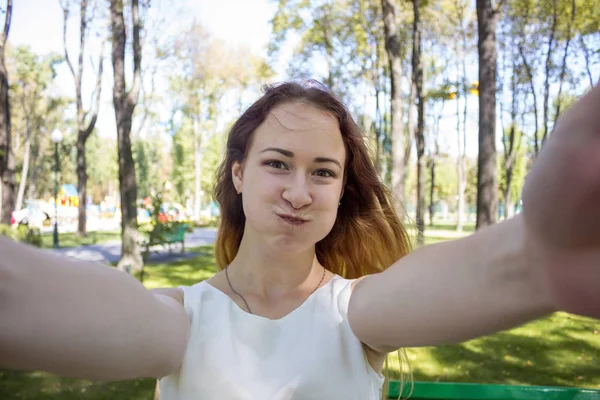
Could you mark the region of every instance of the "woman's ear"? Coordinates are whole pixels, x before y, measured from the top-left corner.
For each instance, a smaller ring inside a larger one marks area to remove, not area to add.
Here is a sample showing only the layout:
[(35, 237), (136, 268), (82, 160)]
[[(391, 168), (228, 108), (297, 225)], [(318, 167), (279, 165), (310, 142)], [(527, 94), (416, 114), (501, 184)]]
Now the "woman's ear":
[(237, 161), (233, 163), (232, 168), (232, 181), (237, 193), (239, 194), (242, 192), (243, 172), (243, 164)]

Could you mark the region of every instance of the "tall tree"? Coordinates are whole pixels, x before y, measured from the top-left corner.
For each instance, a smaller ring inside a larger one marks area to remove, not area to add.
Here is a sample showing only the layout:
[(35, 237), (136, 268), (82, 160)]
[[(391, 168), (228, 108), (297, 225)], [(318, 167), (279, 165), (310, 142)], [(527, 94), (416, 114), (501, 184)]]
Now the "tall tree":
[(86, 222), (87, 184), (88, 177), (86, 155), (86, 142), (93, 131), (98, 117), (102, 85), (104, 40), (99, 53), (98, 67), (94, 92), (95, 100), (90, 101), (93, 105), (90, 110), (85, 110), (83, 105), (82, 84), (84, 69), (84, 57), (91, 19), (88, 15), (88, 0), (81, 0), (80, 5), (79, 40), (79, 49), (76, 70), (70, 58), (67, 46), (67, 28), (70, 11), (70, 0), (65, 0), (60, 2), (63, 10), (63, 43), (65, 59), (74, 80), (75, 89), (77, 135), (76, 147), (77, 151), (77, 186), (79, 199), (78, 208), (78, 234), (82, 236), (87, 235)]
[(563, 85), (565, 78), (567, 70), (567, 60), (569, 53), (569, 48), (572, 38), (572, 27), (575, 19), (576, 13), (576, 0), (571, 0), (571, 8), (570, 17), (567, 24), (566, 31), (566, 42), (562, 59), (562, 64), (560, 73), (559, 78), (559, 89), (557, 97), (557, 106), (553, 123), (554, 127), (561, 113), (561, 109), (562, 103), (561, 99), (563, 90)]
[[(14, 142), (12, 151), (17, 164), (21, 163), (21, 170), (15, 206), (17, 210), (22, 208), (32, 159), (32, 152), (41, 130), (50, 127), (49, 117), (60, 104), (59, 100), (51, 96), (46, 90), (55, 77), (55, 65), (61, 57), (57, 54), (51, 54), (47, 56), (40, 56), (34, 53), (27, 47), (17, 47), (11, 54), (12, 67), (11, 71), (12, 81), (10, 91), (12, 103), (18, 105), (11, 110), (11, 123)], [(22, 155), (21, 160), (17, 159)]]
[(495, 8), (491, 0), (476, 0), (478, 27), (479, 84), (479, 143), (477, 189), (477, 229), (492, 224), (496, 221), (498, 194), (495, 135), (496, 125), (496, 79), (497, 65), (496, 30), (501, 8), (505, 0), (499, 0)]
[[(458, 183), (457, 227), (457, 232), (462, 232), (463, 228), (465, 213), (465, 193), (467, 182), (466, 150), (467, 144), (467, 136), (466, 131), (469, 87), (466, 66), (466, 60), (469, 49), (467, 38), (471, 19), (468, 12), (469, 6), (467, 0), (454, 0), (452, 6), (454, 12), (451, 18), (455, 17), (454, 24), (458, 29), (461, 40), (459, 46), (459, 42), (455, 42), (455, 46), (457, 65), (456, 69), (457, 81), (456, 109), (457, 121), (457, 161)], [(463, 101), (462, 120), (462, 129), (461, 131), (460, 103), (461, 97)]]
[[(276, 60), (287, 37), (288, 32), (292, 31), (297, 34), (300, 39), (289, 66), (289, 75), (294, 76), (311, 76), (321, 80), (338, 95), (343, 97), (349, 93), (348, 88), (352, 74), (362, 66), (353, 62), (355, 57), (361, 57), (364, 49), (355, 42), (354, 28), (360, 28), (359, 15), (352, 7), (356, 1), (319, 0), (315, 1), (295, 0), (278, 0), (278, 7), (271, 22), (273, 35), (269, 45), (269, 53), (272, 59)], [(316, 56), (325, 63), (323, 74), (315, 71), (313, 62)]]
[(12, 0), (7, 0), (5, 12), (5, 21), (3, 30), (0, 34), (0, 140), (0, 223), (10, 224), (11, 216), (14, 206), (14, 193), (15, 189), (14, 174), (14, 164), (11, 153), (11, 129), (10, 112), (9, 89), (8, 75), (5, 60), (6, 44), (10, 28), (12, 13)]
[(140, 37), (141, 23), (139, 13), (139, 0), (131, 0), (131, 20), (133, 35), (132, 41), (133, 57), (133, 81), (130, 90), (126, 89), (125, 67), (126, 27), (124, 19), (124, 0), (110, 0), (110, 17), (112, 32), (112, 62), (114, 75), (113, 96), (113, 101), (117, 126), (119, 173), (119, 181), (121, 208), (122, 252), (117, 267), (128, 272), (132, 269), (141, 270), (143, 263), (138, 238), (137, 215), (137, 192), (136, 177), (130, 137), (133, 113), (138, 101), (141, 83), (141, 48)]
[(552, 7), (550, 29), (548, 37), (548, 41), (545, 64), (545, 75), (543, 97), (543, 126), (542, 147), (546, 140), (548, 135), (549, 109), (550, 85), (550, 75), (553, 67), (552, 57), (556, 40), (558, 20), (558, 0), (552, 0)]
[(404, 202), (405, 188), (405, 183), (403, 179), (404, 160), (405, 152), (404, 129), (401, 86), (402, 76), (402, 60), (400, 35), (395, 4), (396, 2), (392, 0), (381, 0), (382, 4), (385, 38), (385, 48), (387, 53), (391, 80), (391, 125), (392, 157), (392, 193), (399, 202), (397, 209), (400, 215), (404, 215), (404, 211), (401, 207)]
[[(436, 170), (438, 166), (438, 161), (441, 157), (440, 150), (439, 134), (440, 128), (440, 121), (443, 115), (443, 111), (444, 103), (443, 98), (427, 95), (428, 105), (428, 109), (430, 110), (432, 122), (428, 136), (430, 142), (429, 151), (430, 184), (429, 201), (429, 212), (430, 226), (434, 226), (434, 219), (436, 204), (435, 195), (438, 190), (436, 186), (437, 182)], [(436, 110), (436, 103), (440, 103), (439, 110)]]
[[(204, 158), (206, 147), (211, 136), (217, 133), (218, 119), (223, 117), (221, 102), (228, 91), (242, 97), (241, 89), (254, 82), (259, 83), (270, 74), (264, 67), (264, 60), (250, 55), (245, 51), (225, 45), (222, 41), (211, 37), (202, 26), (195, 22), (179, 36), (175, 43), (176, 50), (174, 54), (179, 68), (169, 74), (169, 87), (175, 101), (174, 114), (180, 117), (181, 123), (185, 128), (179, 136), (186, 130), (192, 134), (194, 171), (194, 218), (198, 219), (206, 197), (202, 188)], [(177, 175), (181, 178), (180, 171), (184, 165), (179, 165), (176, 169)], [(173, 134), (181, 130), (174, 128)], [(179, 156), (175, 160), (182, 160)]]
[(412, 81), (415, 88), (417, 107), (417, 124), (415, 132), (415, 137), (417, 153), (417, 204), (416, 211), (417, 241), (419, 245), (424, 245), (424, 233), (425, 225), (424, 221), (425, 205), (426, 170), (425, 147), (424, 124), (424, 104), (423, 81), (422, 46), (421, 5), (421, 0), (413, 0), (413, 11), (414, 15), (413, 24), (412, 76)]
[(517, 85), (518, 81), (517, 60), (516, 54), (513, 54), (512, 61), (512, 73), (510, 78), (511, 84), (511, 96), (510, 125), (507, 132), (503, 132), (502, 139), (504, 153), (502, 158), (502, 162), (504, 169), (505, 178), (503, 183), (504, 211), (504, 218), (512, 217), (512, 211), (514, 203), (511, 193), (513, 178), (515, 167), (518, 161), (517, 158), (520, 154), (522, 135), (518, 130), (517, 119), (517, 115), (519, 107), (518, 100), (519, 94), (519, 90)]

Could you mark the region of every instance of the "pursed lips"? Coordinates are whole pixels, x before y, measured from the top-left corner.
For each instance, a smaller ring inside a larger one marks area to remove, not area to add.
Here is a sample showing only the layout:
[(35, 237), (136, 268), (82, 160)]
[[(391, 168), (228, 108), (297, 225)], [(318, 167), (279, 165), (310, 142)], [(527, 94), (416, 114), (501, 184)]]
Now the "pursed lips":
[(297, 216), (296, 216), (289, 214), (277, 214), (279, 217), (289, 222), (294, 223), (300, 224), (303, 223), (308, 222), (308, 220), (304, 218)]

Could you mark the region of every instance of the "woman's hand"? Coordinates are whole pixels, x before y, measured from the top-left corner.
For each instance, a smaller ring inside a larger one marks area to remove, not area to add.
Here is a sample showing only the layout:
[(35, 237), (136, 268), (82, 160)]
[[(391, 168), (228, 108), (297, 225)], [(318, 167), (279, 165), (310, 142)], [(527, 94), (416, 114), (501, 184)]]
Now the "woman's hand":
[(570, 312), (600, 318), (600, 85), (588, 93), (560, 118), (528, 176), (523, 193), (523, 213), (527, 240), (534, 260), (538, 260), (545, 273), (558, 308)]

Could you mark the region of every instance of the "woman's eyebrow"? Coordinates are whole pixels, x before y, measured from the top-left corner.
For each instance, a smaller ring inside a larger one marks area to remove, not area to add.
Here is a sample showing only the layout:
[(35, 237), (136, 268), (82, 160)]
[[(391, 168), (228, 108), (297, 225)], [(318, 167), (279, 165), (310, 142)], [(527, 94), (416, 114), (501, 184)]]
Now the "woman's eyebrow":
[[(295, 154), (291, 151), (280, 148), (272, 147), (268, 147), (259, 152), (262, 153), (269, 151), (274, 151), (279, 153), (289, 158), (293, 158)], [(313, 162), (322, 163), (332, 163), (336, 164), (339, 168), (342, 168), (341, 163), (337, 160), (332, 158), (326, 157), (316, 157)]]
[(274, 147), (268, 147), (259, 152), (262, 153), (269, 151), (273, 151), (278, 152), (287, 157), (292, 158), (294, 157), (294, 153), (288, 150), (283, 149)]

